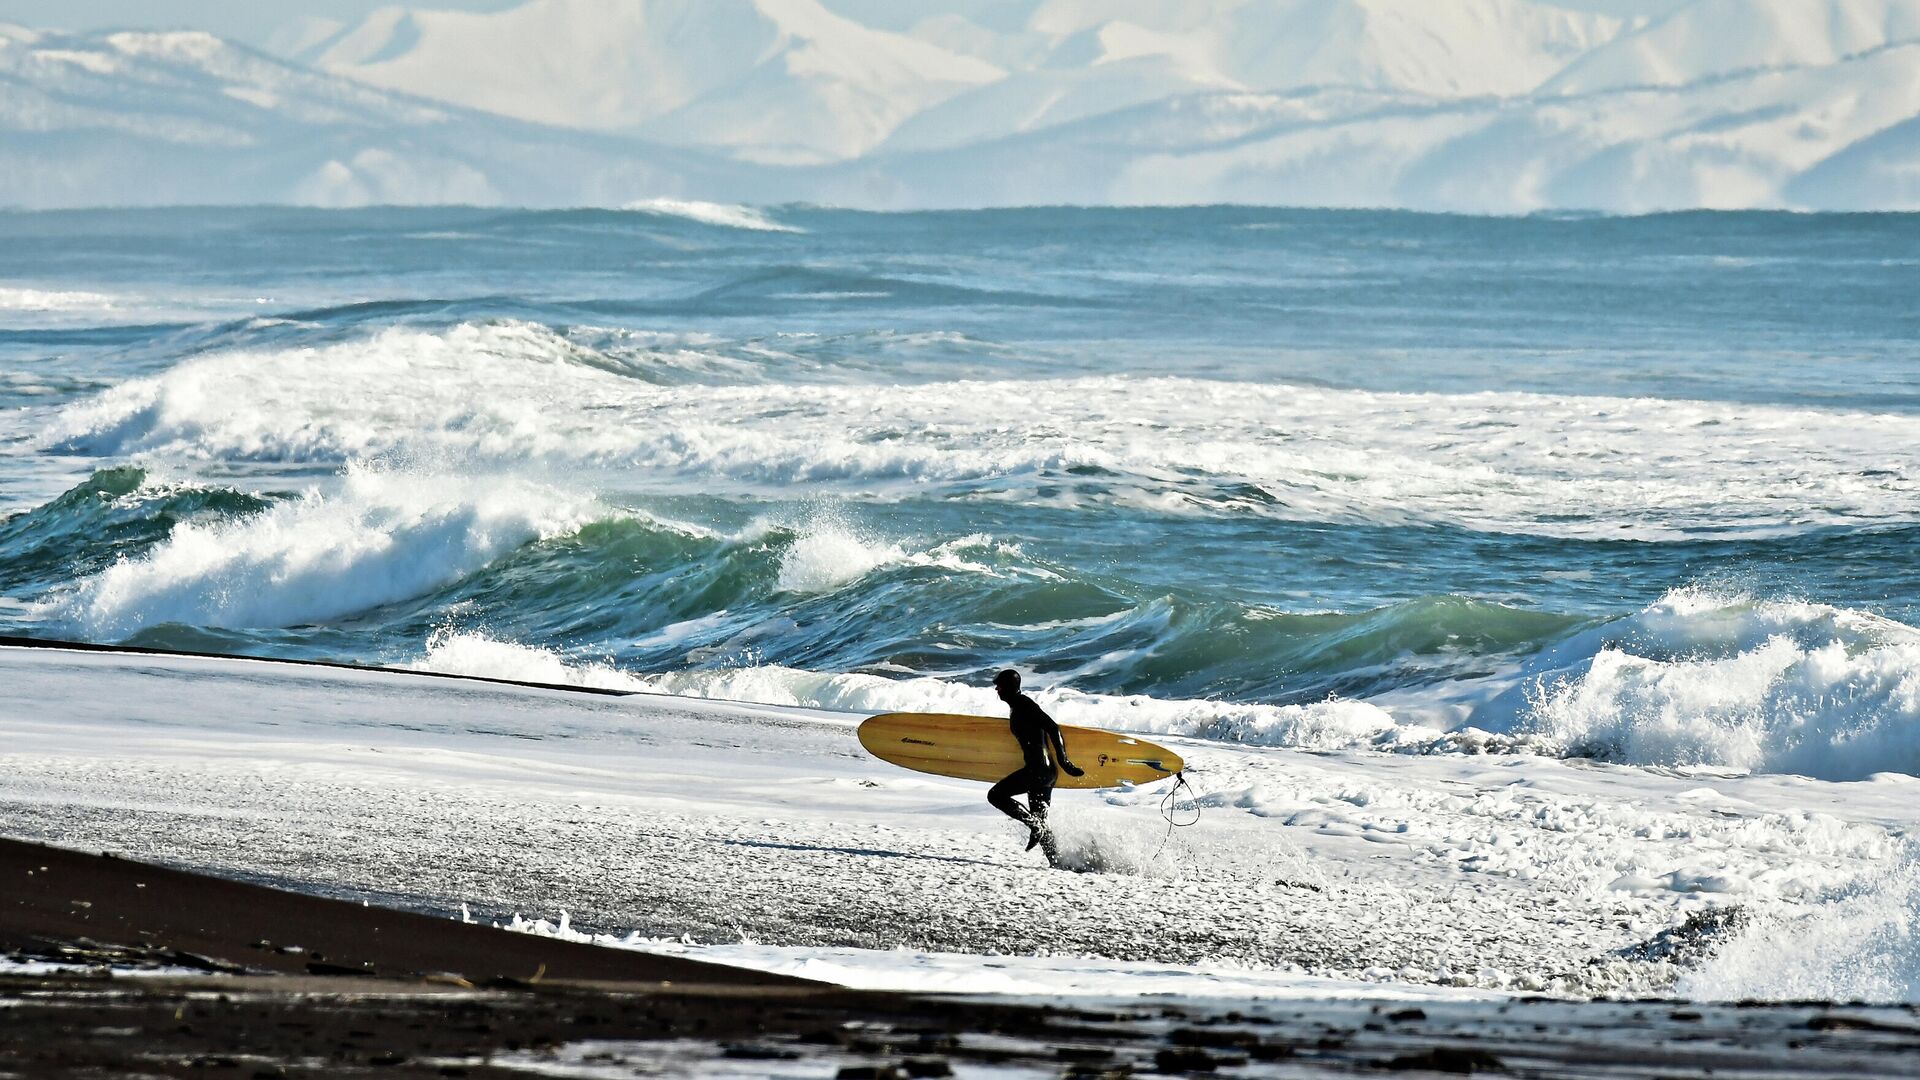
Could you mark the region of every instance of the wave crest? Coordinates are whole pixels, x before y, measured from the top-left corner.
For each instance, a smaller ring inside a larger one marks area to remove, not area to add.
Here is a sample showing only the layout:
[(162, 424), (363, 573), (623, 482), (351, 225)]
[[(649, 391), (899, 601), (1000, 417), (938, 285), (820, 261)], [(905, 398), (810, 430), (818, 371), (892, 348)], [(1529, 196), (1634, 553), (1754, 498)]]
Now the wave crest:
[[(999, 575), (1008, 571), (966, 557), (968, 552), (991, 552), (1006, 556), (1019, 556), (1019, 547), (995, 541), (989, 534), (974, 534), (936, 545), (925, 551), (912, 551), (898, 543), (872, 536), (842, 521), (814, 521), (800, 528), (782, 554), (775, 586), (778, 590), (800, 593), (823, 593), (852, 583), (879, 569), (900, 565), (935, 568), (952, 572)], [(1019, 572), (1032, 577), (1053, 577), (1048, 571), (1037, 567), (1022, 567)]]
[(287, 627), (326, 621), (413, 597), (479, 569), (522, 544), (576, 529), (597, 514), (593, 503), (529, 483), (491, 478), (465, 481), (384, 473), (358, 467), (350, 469), (338, 493), (314, 492), (246, 516), (207, 523), (180, 521), (163, 541), (138, 557), (125, 557), (41, 605), (43, 617), (83, 628), (91, 637), (120, 637), (163, 622), (222, 628)]
[(727, 204), (696, 200), (659, 197), (626, 203), (622, 210), (683, 219), (714, 226), (766, 232), (803, 233), (804, 229), (776, 221), (757, 208), (739, 204)]
[(1537, 681), (1527, 725), (1565, 745), (1568, 753), (1630, 763), (1676, 766), (1706, 765), (1758, 772), (1796, 773), (1830, 780), (1857, 780), (1885, 770), (1920, 774), (1920, 630), (1866, 613), (1806, 602), (1764, 601), (1691, 589), (1676, 591), (1593, 642), (1592, 656), (1579, 669)]
[[(437, 330), (393, 326), (366, 337), (314, 347), (254, 348), (203, 355), (60, 410), (40, 445), (64, 453), (305, 464), (427, 454), (512, 470), (532, 460), (556, 468), (612, 468), (661, 490), (906, 497), (934, 484), (943, 494), (1072, 507), (1103, 505), (1170, 513), (1399, 525), (1438, 523), (1479, 530), (1607, 540), (1802, 533), (1822, 526), (1920, 520), (1920, 453), (1908, 451), (1910, 418), (1770, 406), (1503, 393), (1398, 394), (1175, 377), (1100, 376), (923, 381), (878, 390), (863, 367), (856, 382), (822, 380), (816, 362), (774, 348), (569, 330), (513, 321), (464, 323)], [(911, 355), (932, 347), (894, 343)]]

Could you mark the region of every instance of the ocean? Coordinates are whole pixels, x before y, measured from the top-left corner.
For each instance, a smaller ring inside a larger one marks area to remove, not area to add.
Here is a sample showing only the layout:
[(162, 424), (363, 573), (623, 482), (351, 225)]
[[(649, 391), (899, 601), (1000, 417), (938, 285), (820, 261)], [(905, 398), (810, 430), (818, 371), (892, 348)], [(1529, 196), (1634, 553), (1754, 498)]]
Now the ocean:
[(312, 659), (847, 709), (993, 708), (986, 680), (1016, 666), (1062, 721), (1312, 749), (1544, 753), (1648, 766), (1800, 773), (1837, 781), (1920, 769), (1920, 215), (1735, 213), (1507, 218), (1220, 207), (881, 213), (660, 202), (635, 211), (189, 209), (0, 214), (0, 634)]

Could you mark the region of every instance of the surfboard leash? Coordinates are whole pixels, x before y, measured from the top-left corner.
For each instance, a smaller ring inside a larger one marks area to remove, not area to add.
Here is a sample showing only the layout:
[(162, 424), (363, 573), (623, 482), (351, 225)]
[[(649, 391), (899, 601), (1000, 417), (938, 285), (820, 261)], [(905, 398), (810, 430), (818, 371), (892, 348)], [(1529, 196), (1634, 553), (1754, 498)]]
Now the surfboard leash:
[[(1197, 798), (1197, 793), (1188, 781), (1183, 770), (1175, 774), (1176, 784), (1168, 790), (1161, 800), (1160, 807), (1161, 816), (1168, 822), (1170, 830), (1177, 827), (1187, 827), (1198, 823), (1201, 811)], [(1189, 793), (1189, 807), (1192, 812), (1192, 819), (1183, 821), (1177, 820), (1176, 815), (1178, 808), (1176, 800), (1182, 789)]]
[[(1198, 823), (1201, 812), (1195, 791), (1187, 780), (1184, 769), (1174, 774), (1176, 782), (1163, 796), (1159, 808), (1161, 816), (1167, 821), (1169, 828), (1151, 861), (1157, 861), (1170, 840), (1175, 828), (1188, 827)], [(1191, 819), (1182, 821), (1175, 817), (1178, 809), (1176, 801), (1179, 792), (1184, 789), (1189, 793), (1189, 806), (1193, 815)]]

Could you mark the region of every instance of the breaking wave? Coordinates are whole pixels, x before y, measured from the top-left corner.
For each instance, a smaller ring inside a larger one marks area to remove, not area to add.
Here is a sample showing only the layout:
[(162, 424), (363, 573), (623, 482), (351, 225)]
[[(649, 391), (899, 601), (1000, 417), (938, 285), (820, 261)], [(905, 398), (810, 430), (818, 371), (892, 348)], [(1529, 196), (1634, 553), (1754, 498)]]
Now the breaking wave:
[(0, 589), (16, 595), (60, 589), (75, 580), (100, 573), (123, 558), (136, 557), (163, 541), (180, 521), (215, 519), (258, 512), (271, 505), (267, 498), (229, 488), (166, 480), (134, 466), (101, 470), (49, 503), (0, 521)]
[(181, 521), (145, 553), (125, 556), (43, 603), (43, 616), (99, 637), (125, 636), (153, 624), (172, 623), (218, 628), (288, 627), (327, 621), (415, 597), (478, 570), (526, 542), (575, 530), (595, 514), (591, 503), (526, 484), (502, 484), (493, 478), (459, 485), (444, 477), (418, 478), (351, 469), (337, 493), (311, 492), (255, 513), (208, 523)]
[(660, 197), (631, 202), (622, 206), (623, 210), (685, 219), (709, 225), (766, 232), (802, 233), (804, 229), (776, 221), (760, 210), (750, 206)]
[[(1885, 771), (1920, 775), (1920, 629), (1860, 610), (1697, 587), (1678, 590), (1621, 619), (1597, 620), (1439, 595), (1357, 612), (1295, 613), (1174, 592), (1051, 562), (983, 531), (944, 539), (895, 533), (825, 507), (801, 508), (724, 529), (587, 496), (535, 475), (422, 473), (355, 464), (334, 484), (283, 494), (173, 482), (141, 468), (104, 469), (51, 503), (0, 522), (0, 587), (42, 630), (179, 647), (206, 647), (203, 632), (238, 634), (242, 649), (308, 648), (305, 627), (349, 627), (401, 658), (432, 636), (425, 663), (434, 670), (829, 709), (993, 712), (993, 696), (973, 683), (1011, 661), (1033, 672), (1042, 697), (1071, 723), (1291, 748), (1555, 753), (1646, 766), (1715, 768), (1857, 781)], [(596, 642), (583, 654), (550, 647), (563, 640)]]
[[(1554, 753), (1644, 766), (1697, 767), (1805, 775), (1828, 780), (1857, 780), (1888, 772), (1920, 774), (1920, 631), (1884, 619), (1819, 605), (1754, 601), (1683, 590), (1634, 616), (1556, 643), (1524, 659), (1453, 726), (1434, 724), (1429, 713), (1400, 707), (1407, 693), (1387, 693), (1372, 701), (1335, 698), (1299, 703), (1263, 703), (1088, 692), (1060, 685), (1036, 693), (1063, 721), (1093, 726), (1296, 749), (1367, 749), (1425, 753), (1492, 750)], [(781, 665), (747, 664), (634, 676), (610, 667), (591, 669), (591, 684), (687, 696), (861, 712), (900, 711), (997, 712), (992, 691), (950, 679), (818, 672)], [(573, 682), (577, 676), (554, 677), (562, 659), (547, 650), (454, 635), (437, 640), (426, 663), (435, 670), (487, 675), (483, 658), (507, 677)]]
[[(429, 642), (427, 656), (416, 666), (434, 672), (857, 713), (901, 711), (995, 714), (1005, 710), (991, 689), (935, 678), (889, 678), (865, 674), (828, 674), (777, 666), (727, 668), (640, 675), (603, 663), (569, 661), (553, 651), (468, 633), (441, 633)], [(1363, 702), (1330, 701), (1306, 705), (1244, 705), (1213, 701), (1188, 701), (1092, 694), (1062, 688), (1036, 691), (1034, 695), (1060, 722), (1118, 730), (1311, 749), (1343, 749), (1358, 745), (1385, 748), (1413, 740), (1386, 712)]]
[[(1282, 704), (1093, 693), (1059, 685), (1036, 693), (1063, 721), (1116, 729), (1298, 749), (1369, 749), (1424, 753), (1499, 750), (1555, 753), (1638, 765), (1794, 773), (1830, 780), (1856, 780), (1887, 772), (1920, 773), (1920, 634), (1899, 624), (1814, 605), (1714, 602), (1689, 594), (1668, 598), (1640, 615), (1550, 648), (1527, 664), (1551, 664), (1561, 672), (1525, 684), (1531, 703), (1508, 712), (1496, 698), (1454, 729), (1428, 724), (1390, 702), (1342, 699)], [(555, 652), (454, 633), (435, 640), (425, 664), (429, 669), (781, 705), (865, 712), (912, 711), (995, 713), (999, 706), (990, 690), (949, 679), (817, 672), (780, 665), (745, 665), (638, 675), (605, 664), (573, 672)], [(1658, 660), (1642, 654), (1685, 655), (1687, 648), (1701, 650), (1688, 659)]]
[(1676, 591), (1637, 615), (1561, 647), (1560, 653), (1590, 650), (1591, 654), (1560, 674), (1538, 676), (1520, 726), (1555, 740), (1570, 754), (1638, 764), (1701, 765), (1761, 772), (1801, 774), (1830, 780), (1855, 780), (1890, 771), (1920, 773), (1920, 629), (1867, 613), (1807, 602), (1771, 600), (1687, 588)]
[[(489, 320), (434, 330), (400, 325), (333, 344), (211, 352), (60, 410), (40, 439), (44, 449), (109, 457), (336, 466), (349, 461), (425, 455), (503, 470), (526, 466), (609, 469), (655, 489), (896, 498), (926, 493), (1067, 509), (1091, 506), (1164, 514), (1456, 528), (1607, 541), (1774, 535), (1920, 518), (1920, 457), (1903, 416), (1726, 403), (1505, 393), (1391, 393), (1165, 376), (1012, 377), (983, 380), (927, 376), (905, 389), (823, 378), (819, 362), (768, 348), (555, 329), (539, 323)], [(924, 373), (940, 370), (938, 347), (920, 353)]]

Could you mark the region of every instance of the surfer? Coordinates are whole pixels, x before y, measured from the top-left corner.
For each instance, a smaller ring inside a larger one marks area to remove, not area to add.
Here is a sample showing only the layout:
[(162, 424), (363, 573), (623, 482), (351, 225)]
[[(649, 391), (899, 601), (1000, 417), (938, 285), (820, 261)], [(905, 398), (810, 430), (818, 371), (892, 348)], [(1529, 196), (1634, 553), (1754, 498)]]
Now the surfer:
[[(1046, 818), (1056, 777), (1056, 767), (1074, 777), (1084, 773), (1068, 759), (1060, 727), (1037, 703), (1020, 691), (1021, 679), (1017, 672), (1009, 668), (998, 673), (993, 680), (995, 691), (1010, 708), (1010, 729), (1024, 756), (1023, 766), (994, 785), (987, 794), (989, 803), (1030, 829), (1027, 851), (1041, 844), (1050, 862), (1057, 862), (1057, 854)], [(1027, 795), (1028, 805), (1022, 808), (1014, 796)]]

